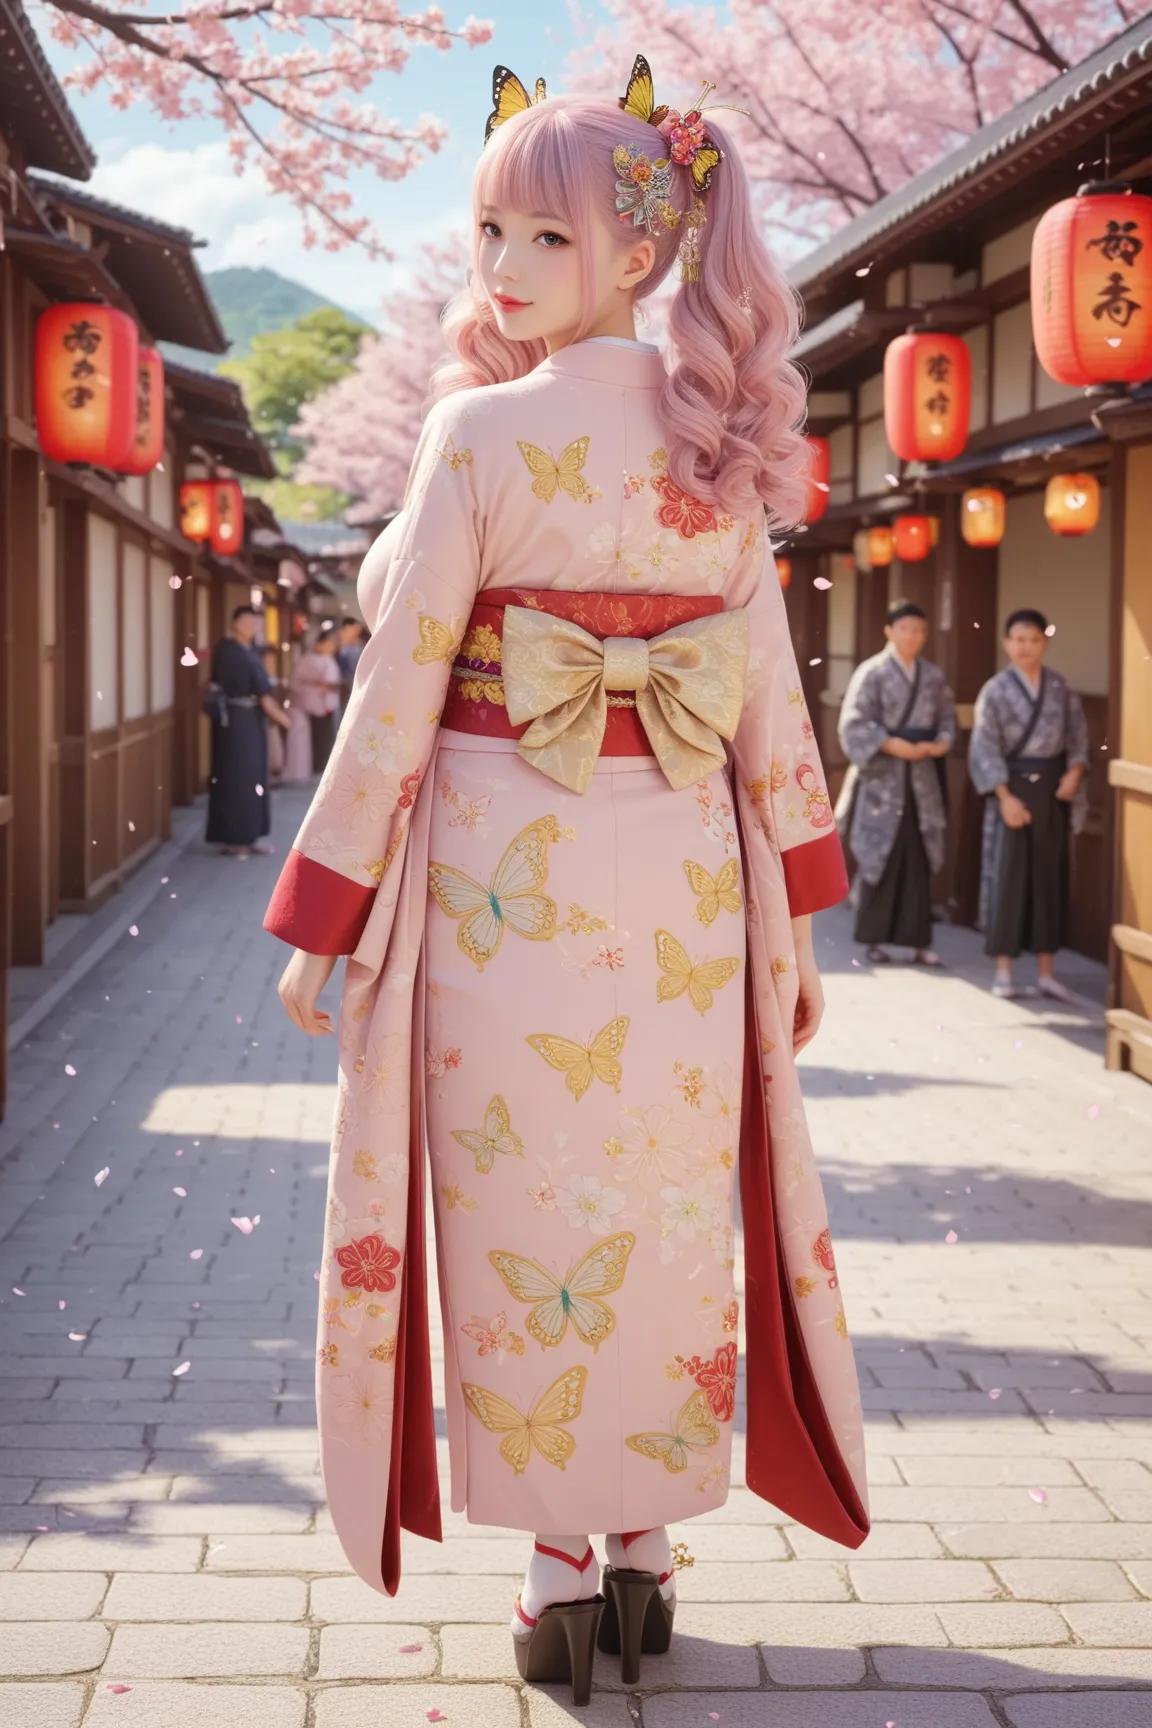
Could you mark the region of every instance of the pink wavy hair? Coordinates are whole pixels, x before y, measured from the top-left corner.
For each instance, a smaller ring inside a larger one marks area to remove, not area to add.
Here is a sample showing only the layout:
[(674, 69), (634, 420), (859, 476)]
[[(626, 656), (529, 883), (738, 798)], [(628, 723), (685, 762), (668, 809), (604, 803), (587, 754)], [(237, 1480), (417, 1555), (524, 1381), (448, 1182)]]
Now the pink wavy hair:
[[(805, 388), (800, 374), (785, 357), (799, 330), (798, 302), (757, 234), (746, 172), (731, 142), (709, 116), (709, 132), (724, 154), (706, 197), (699, 280), (680, 283), (671, 304), (669, 327), (671, 369), (660, 400), (672, 479), (688, 494), (731, 513), (746, 514), (762, 503), (774, 528), (787, 528), (802, 520), (809, 457), (798, 427), (804, 416)], [(481, 156), (472, 184), (477, 251), (480, 237), (479, 212), (486, 205), (524, 211), (547, 210), (571, 225), (584, 259), (586, 308), (593, 309), (591, 225), (598, 220), (619, 238), (621, 252), (634, 244), (639, 232), (616, 215), (613, 149), (619, 143), (638, 143), (652, 159), (667, 155), (667, 144), (657, 130), (622, 113), (616, 104), (582, 97), (561, 97), (530, 109), (499, 128)], [(432, 397), (525, 376), (547, 356), (543, 342), (513, 342), (499, 333), (490, 304), (480, 289), (475, 250), (472, 282), (446, 309), (442, 323), (452, 355), (433, 376)], [(650, 295), (667, 276), (676, 259), (682, 233), (674, 230), (656, 236), (657, 260), (636, 298)], [(673, 202), (684, 215), (694, 198), (687, 169), (673, 166)]]

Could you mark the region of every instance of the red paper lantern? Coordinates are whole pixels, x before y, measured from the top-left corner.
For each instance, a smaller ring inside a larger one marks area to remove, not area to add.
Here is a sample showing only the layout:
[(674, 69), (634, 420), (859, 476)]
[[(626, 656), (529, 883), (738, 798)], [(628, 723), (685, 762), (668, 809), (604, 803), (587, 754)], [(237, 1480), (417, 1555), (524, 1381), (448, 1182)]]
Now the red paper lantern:
[(886, 526), (867, 529), (867, 555), (869, 568), (886, 568), (891, 564), (894, 554), (894, 539), (892, 530)]
[(140, 476), (151, 471), (162, 458), (164, 451), (165, 425), (164, 402), (164, 371), (162, 357), (153, 347), (140, 347), (139, 352), (136, 429), (133, 453), (123, 468), (124, 473)]
[(1056, 533), (1064, 537), (1077, 537), (1091, 532), (1098, 524), (1100, 505), (1100, 487), (1094, 476), (1088, 473), (1069, 473), (1052, 477), (1045, 490), (1044, 511), (1049, 527)]
[(964, 492), (961, 501), (961, 531), (964, 541), (972, 547), (997, 547), (1004, 537), (1006, 522), (1006, 501), (1003, 492), (994, 488), (976, 488)]
[(781, 588), (787, 590), (790, 586), (792, 575), (792, 560), (784, 556), (776, 559), (776, 566)]
[(820, 436), (813, 435), (807, 437), (805, 441), (811, 453), (811, 461), (807, 484), (807, 497), (804, 522), (811, 524), (821, 519), (827, 511), (829, 500), (830, 472), (830, 447), (828, 439)]
[(222, 556), (234, 555), (242, 548), (244, 534), (243, 495), (239, 483), (231, 479), (185, 481), (180, 491), (181, 531), (187, 539), (198, 542), (208, 542), (215, 553)]
[(893, 538), (896, 556), (905, 562), (917, 562), (926, 558), (933, 547), (932, 528), (932, 519), (925, 515), (902, 515), (895, 518)]
[(1036, 353), (1046, 372), (1056, 381), (1073, 386), (1136, 383), (1152, 376), (1152, 199), (1105, 185), (1097, 191), (1091, 185), (1046, 211), (1034, 233), (1031, 262), (1032, 327)]
[(971, 365), (969, 349), (963, 339), (952, 334), (916, 332), (896, 337), (887, 347), (884, 364), (884, 415), (887, 440), (895, 455), (906, 461), (949, 461), (960, 455), (967, 441), (970, 409)]
[(133, 455), (136, 429), (139, 342), (136, 324), (125, 312), (97, 304), (72, 303), (51, 306), (39, 316), (36, 331), (35, 370), (35, 410), (40, 447), (46, 457), (60, 462), (81, 463), (121, 471)]

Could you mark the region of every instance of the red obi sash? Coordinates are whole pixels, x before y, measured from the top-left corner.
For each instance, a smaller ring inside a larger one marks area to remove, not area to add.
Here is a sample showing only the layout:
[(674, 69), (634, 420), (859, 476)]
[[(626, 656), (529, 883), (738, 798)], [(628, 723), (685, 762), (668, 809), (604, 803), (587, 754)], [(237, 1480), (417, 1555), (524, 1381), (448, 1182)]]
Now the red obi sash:
[[(514, 726), (507, 717), (502, 678), (503, 615), (506, 606), (528, 607), (577, 624), (602, 641), (612, 637), (651, 638), (684, 623), (723, 611), (721, 597), (583, 592), (543, 589), (492, 589), (484, 590), (477, 598), (453, 666), (440, 722), (444, 730), (516, 740), (527, 730), (527, 725)], [(631, 696), (610, 692), (602, 755), (621, 756), (652, 755), (652, 748)]]

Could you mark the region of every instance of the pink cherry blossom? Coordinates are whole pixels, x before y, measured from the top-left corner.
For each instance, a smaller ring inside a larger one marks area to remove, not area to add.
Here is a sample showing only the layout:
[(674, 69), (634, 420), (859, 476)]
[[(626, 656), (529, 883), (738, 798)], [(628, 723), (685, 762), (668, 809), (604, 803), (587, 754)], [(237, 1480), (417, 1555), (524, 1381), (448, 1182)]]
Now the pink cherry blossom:
[[(378, 73), (402, 74), (414, 49), (446, 51), (457, 41), (474, 48), (491, 40), (492, 23), (469, 16), (453, 29), (438, 6), (407, 14), (392, 0), (195, 0), (173, 10), (142, 0), (125, 11), (121, 0), (45, 0), (51, 36), (77, 60), (64, 81), (84, 91), (98, 90), (115, 109), (144, 104), (164, 123), (210, 120), (225, 138), (236, 174), (256, 166), (270, 191), (288, 199), (304, 217), (303, 244), (334, 250), (357, 242), (378, 256), (387, 254), (368, 220), (356, 213), (351, 177), (366, 170), (387, 183), (401, 179), (441, 146), (448, 132), (433, 115), (408, 124), (379, 109)], [(194, 664), (186, 649), (181, 664)]]

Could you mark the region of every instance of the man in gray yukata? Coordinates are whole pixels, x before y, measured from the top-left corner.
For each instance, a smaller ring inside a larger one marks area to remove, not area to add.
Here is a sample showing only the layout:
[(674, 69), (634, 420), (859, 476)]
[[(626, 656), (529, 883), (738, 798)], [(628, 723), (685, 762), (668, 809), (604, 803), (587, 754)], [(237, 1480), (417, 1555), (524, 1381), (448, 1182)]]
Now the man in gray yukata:
[(969, 757), (970, 774), (977, 791), (985, 796), (979, 921), (985, 933), (985, 952), (997, 961), (992, 992), (1002, 998), (1021, 994), (1012, 978), (1012, 961), (1023, 951), (1037, 954), (1039, 993), (1065, 1002), (1072, 994), (1054, 975), (1054, 954), (1066, 941), (1069, 898), (1070, 832), (1080, 832), (1088, 806), (1084, 781), (1088, 763), (1088, 731), (1081, 700), (1066, 678), (1042, 664), (1050, 641), (1048, 620), (1035, 609), (1021, 609), (1007, 617), (1003, 647), (1011, 664), (985, 683), (977, 700)]
[(916, 963), (938, 967), (943, 963), (931, 947), (931, 876), (943, 866), (947, 811), (944, 760), (952, 748), (956, 730), (954, 697), (940, 668), (921, 658), (928, 627), (923, 609), (903, 599), (888, 607), (885, 649), (860, 665), (852, 676), (839, 715), (839, 740), (851, 765), (835, 812), (859, 871), (854, 885), (855, 939), (867, 945), (869, 960), (881, 964), (891, 960), (884, 943), (907, 948)]

